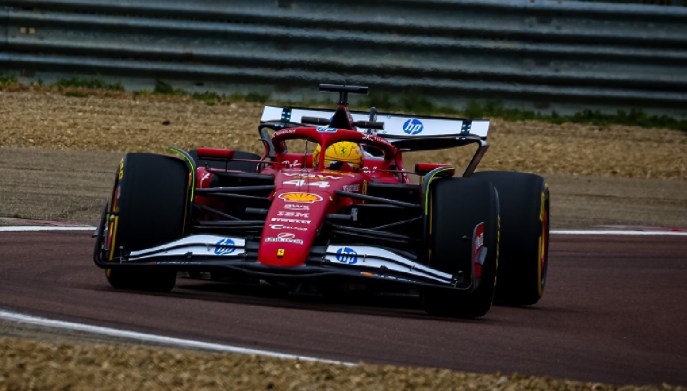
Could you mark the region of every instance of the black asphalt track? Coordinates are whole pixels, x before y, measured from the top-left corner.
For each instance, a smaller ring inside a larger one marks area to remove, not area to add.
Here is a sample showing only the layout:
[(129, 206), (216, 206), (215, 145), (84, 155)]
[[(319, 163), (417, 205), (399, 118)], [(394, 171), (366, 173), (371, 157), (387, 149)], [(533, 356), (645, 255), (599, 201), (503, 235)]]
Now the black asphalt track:
[(549, 280), (543, 300), (531, 308), (494, 307), (482, 320), (454, 320), (428, 317), (413, 298), (389, 298), (367, 297), (336, 301), (310, 297), (287, 297), (268, 286), (250, 287), (178, 278), (178, 288), (166, 295), (112, 290), (91, 259), (93, 243), (89, 232), (46, 232), (24, 233), (0, 232), (0, 309), (59, 319), (164, 335), (345, 361), (448, 368), (463, 371), (517, 373), (617, 384), (687, 384), (687, 236), (585, 236), (551, 235)]

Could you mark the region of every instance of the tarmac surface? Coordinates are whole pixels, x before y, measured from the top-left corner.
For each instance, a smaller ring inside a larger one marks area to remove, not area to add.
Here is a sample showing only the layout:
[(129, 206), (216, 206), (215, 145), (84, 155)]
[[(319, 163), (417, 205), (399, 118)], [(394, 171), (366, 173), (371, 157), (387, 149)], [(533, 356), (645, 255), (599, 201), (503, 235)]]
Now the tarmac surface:
[(684, 366), (687, 350), (687, 289), (686, 236), (598, 236), (552, 235), (548, 286), (541, 302), (530, 308), (495, 307), (480, 320), (453, 320), (427, 316), (413, 297), (359, 297), (335, 301), (314, 297), (286, 297), (269, 286), (236, 285), (179, 278), (177, 288), (168, 294), (116, 291), (109, 287), (101, 270), (90, 264), (93, 242), (89, 232), (3, 232), (0, 240), (4, 261), (0, 263), (0, 308), (57, 319), (130, 330), (348, 362), (443, 368), (474, 372), (516, 373), (615, 384), (687, 384), (687, 373)]

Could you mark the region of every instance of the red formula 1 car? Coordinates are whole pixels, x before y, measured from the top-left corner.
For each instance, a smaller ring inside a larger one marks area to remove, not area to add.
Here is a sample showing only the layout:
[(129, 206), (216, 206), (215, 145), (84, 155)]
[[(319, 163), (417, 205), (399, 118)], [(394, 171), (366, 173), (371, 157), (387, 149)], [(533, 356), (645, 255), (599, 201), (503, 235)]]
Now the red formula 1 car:
[[(104, 210), (96, 235), (95, 263), (106, 270), (107, 281), (115, 288), (167, 291), (174, 288), (178, 272), (221, 278), (241, 276), (291, 289), (328, 290), (353, 286), (376, 290), (405, 290), (419, 294), (430, 314), (477, 318), (487, 313), (494, 300), (515, 305), (532, 305), (541, 298), (546, 280), (549, 224), (549, 194), (543, 178), (532, 174), (509, 172), (474, 172), (487, 147), (488, 121), (403, 115), (351, 112), (348, 106), (348, 93), (367, 93), (367, 87), (322, 84), (319, 90), (339, 93), (339, 102), (335, 111), (266, 106), (258, 130), (265, 149), (263, 156), (234, 150), (202, 148), (189, 152), (171, 148), (180, 158), (146, 153), (128, 153), (119, 165), (111, 200)], [(411, 172), (403, 167), (402, 152), (462, 146), (476, 144), (476, 152), (461, 176), (454, 176), (456, 168), (442, 163), (418, 163)]]

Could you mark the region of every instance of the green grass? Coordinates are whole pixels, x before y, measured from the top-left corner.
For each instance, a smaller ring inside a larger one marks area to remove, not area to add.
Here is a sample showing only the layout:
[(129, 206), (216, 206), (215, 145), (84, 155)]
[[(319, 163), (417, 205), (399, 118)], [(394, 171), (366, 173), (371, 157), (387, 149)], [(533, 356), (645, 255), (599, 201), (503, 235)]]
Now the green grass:
[(222, 96), (214, 92), (206, 91), (207, 92), (199, 93), (192, 93), (191, 96), (193, 99), (202, 101), (211, 106), (216, 104), (223, 100)]
[(160, 80), (156, 80), (155, 85), (153, 92), (154, 94), (165, 95), (185, 95), (185, 92), (183, 90), (175, 88), (168, 83), (164, 81)]
[(0, 88), (6, 88), (16, 83), (17, 81), (16, 77), (13, 75), (0, 75)]
[(214, 105), (225, 100), (263, 103), (267, 101), (269, 97), (266, 95), (252, 92), (244, 94), (233, 94), (229, 96), (221, 95), (215, 92), (210, 91), (189, 93), (180, 89), (174, 88), (169, 84), (161, 80), (157, 80), (152, 94), (189, 96), (193, 99), (202, 101), (209, 105)]
[(249, 102), (262, 103), (266, 103), (269, 99), (268, 95), (252, 92), (248, 93), (242, 94), (233, 94), (229, 96), (230, 100)]
[(227, 101), (237, 101), (263, 103), (267, 101), (269, 97), (268, 95), (253, 92), (247, 93), (237, 93), (229, 96), (221, 95), (215, 92), (210, 91), (189, 93), (180, 89), (174, 88), (169, 84), (161, 80), (157, 80), (152, 94), (169, 95), (189, 96), (193, 99), (202, 101), (209, 105), (214, 105), (226, 100)]
[(55, 86), (62, 88), (78, 88), (97, 89), (113, 91), (124, 91), (124, 88), (121, 83), (109, 83), (105, 82), (102, 78), (98, 77), (84, 78), (76, 77), (72, 77), (74, 78), (61, 79), (54, 83)]

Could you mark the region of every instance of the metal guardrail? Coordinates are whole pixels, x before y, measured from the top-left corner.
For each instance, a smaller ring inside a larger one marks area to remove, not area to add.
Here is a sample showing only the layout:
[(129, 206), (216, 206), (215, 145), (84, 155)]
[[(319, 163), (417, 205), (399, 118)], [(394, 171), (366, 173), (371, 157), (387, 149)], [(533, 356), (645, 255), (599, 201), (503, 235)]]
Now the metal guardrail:
[(373, 93), (391, 95), (402, 92), (426, 97), (447, 104), (462, 104), (471, 99), (496, 99), (509, 106), (564, 113), (589, 108), (611, 111), (636, 107), (652, 112), (684, 115), (687, 107), (687, 8), (640, 5), (538, 0), (274, 0), (266, 1), (244, 0), (187, 1), (183, 0), (7, 0), (0, 2), (0, 73), (15, 73), (23, 77), (48, 79), (68, 75), (99, 75), (136, 88), (151, 87), (156, 79), (184, 89), (230, 93), (260, 92), (278, 99), (311, 99), (318, 81), (369, 85)]

